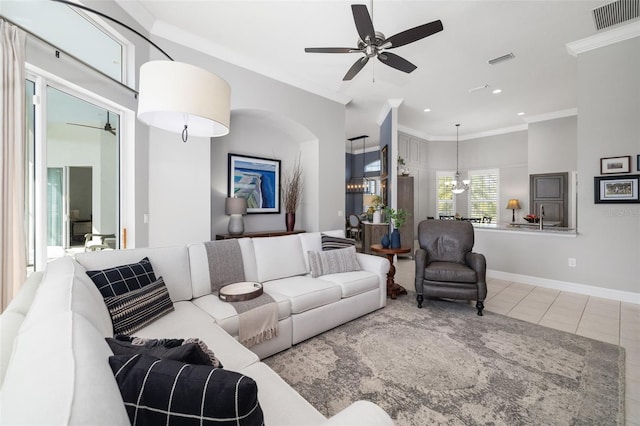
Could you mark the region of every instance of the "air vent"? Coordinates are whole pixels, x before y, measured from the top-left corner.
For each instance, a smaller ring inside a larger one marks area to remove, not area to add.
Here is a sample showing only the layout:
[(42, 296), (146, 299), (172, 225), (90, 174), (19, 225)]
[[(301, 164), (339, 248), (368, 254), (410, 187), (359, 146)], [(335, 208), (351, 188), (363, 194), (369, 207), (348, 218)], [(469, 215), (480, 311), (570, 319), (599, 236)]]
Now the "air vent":
[(619, 0), (594, 9), (592, 12), (596, 29), (601, 30), (640, 17), (640, 0)]
[(498, 57), (495, 58), (488, 61), (489, 64), (494, 65), (501, 62), (515, 58), (515, 55), (512, 53), (508, 53), (508, 54)]

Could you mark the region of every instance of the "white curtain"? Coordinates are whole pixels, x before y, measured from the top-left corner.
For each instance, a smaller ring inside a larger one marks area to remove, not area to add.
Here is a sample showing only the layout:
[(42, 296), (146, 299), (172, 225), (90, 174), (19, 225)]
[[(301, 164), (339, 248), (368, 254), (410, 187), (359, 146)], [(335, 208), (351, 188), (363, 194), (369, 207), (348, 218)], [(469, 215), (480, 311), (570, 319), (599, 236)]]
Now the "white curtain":
[(2, 157), (0, 163), (0, 184), (2, 188), (0, 203), (0, 309), (4, 310), (24, 281), (26, 276), (25, 197), (25, 157), (26, 153), (25, 130), (25, 59), (26, 38), (23, 31), (0, 18), (0, 57), (2, 64), (0, 70), (2, 81), (0, 116), (0, 129), (2, 148)]

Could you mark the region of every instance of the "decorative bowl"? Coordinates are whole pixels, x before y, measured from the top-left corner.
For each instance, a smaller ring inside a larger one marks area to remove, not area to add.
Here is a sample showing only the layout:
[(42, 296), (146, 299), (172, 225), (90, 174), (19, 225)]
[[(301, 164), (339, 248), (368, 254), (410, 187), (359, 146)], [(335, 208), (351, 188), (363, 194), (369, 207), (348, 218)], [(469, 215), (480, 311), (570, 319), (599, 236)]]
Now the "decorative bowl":
[(539, 223), (539, 218), (537, 217), (524, 217), (525, 220), (530, 223)]

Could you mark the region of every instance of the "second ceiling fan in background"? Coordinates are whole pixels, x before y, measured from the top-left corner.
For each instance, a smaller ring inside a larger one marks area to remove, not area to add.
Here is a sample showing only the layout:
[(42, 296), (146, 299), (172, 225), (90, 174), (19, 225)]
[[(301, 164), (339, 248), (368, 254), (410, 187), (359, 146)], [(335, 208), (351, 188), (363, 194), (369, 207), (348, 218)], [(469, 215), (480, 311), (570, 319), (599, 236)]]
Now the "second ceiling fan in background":
[(352, 48), (333, 47), (305, 48), (305, 52), (310, 53), (364, 53), (364, 57), (358, 59), (347, 72), (343, 79), (345, 81), (350, 80), (357, 75), (372, 57), (376, 57), (384, 64), (409, 74), (417, 68), (414, 64), (395, 54), (386, 51), (414, 42), (443, 30), (442, 22), (438, 20), (406, 30), (387, 38), (380, 32), (376, 32), (366, 5), (355, 4), (351, 6), (356, 28), (359, 36), (358, 47)]

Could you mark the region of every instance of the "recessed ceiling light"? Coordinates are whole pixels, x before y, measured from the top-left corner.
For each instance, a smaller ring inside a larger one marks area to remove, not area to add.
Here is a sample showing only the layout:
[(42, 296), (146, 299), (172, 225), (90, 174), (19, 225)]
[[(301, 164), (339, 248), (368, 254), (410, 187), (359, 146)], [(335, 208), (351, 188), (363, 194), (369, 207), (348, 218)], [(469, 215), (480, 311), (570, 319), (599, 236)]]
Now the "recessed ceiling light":
[(522, 116), (525, 115), (525, 112), (521, 112), (517, 113), (518, 116)]
[(430, 112), (432, 110), (430, 108), (426, 108), (422, 111), (426, 112)]
[(502, 90), (500, 89), (496, 89), (491, 93), (496, 94), (498, 94), (502, 92)]

